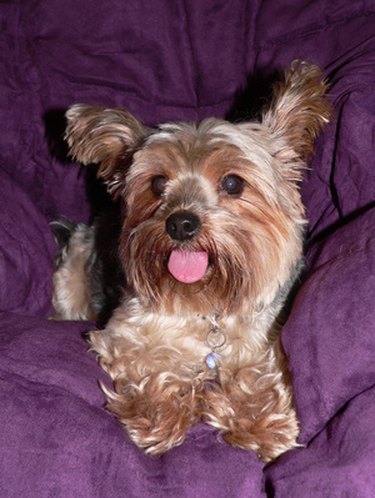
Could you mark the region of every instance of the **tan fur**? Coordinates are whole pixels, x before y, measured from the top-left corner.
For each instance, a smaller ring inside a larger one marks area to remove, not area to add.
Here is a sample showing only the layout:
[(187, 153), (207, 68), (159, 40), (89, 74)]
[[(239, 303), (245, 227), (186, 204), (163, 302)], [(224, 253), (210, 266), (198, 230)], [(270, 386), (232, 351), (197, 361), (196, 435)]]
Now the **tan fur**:
[(71, 240), (70, 239), (69, 258), (66, 253), (62, 255), (62, 261), (58, 269), (53, 276), (53, 303), (56, 313), (55, 319), (81, 320), (88, 319), (88, 320), (95, 319), (95, 312), (91, 300), (89, 282), (86, 266), (87, 261), (94, 248), (94, 237), (88, 238), (86, 233), (91, 231), (91, 229), (81, 224)]
[[(270, 461), (289, 449), (296, 447), (299, 428), (294, 407), (291, 382), (285, 358), (280, 348), (278, 319), (287, 295), (301, 268), (304, 210), (299, 195), (298, 182), (315, 137), (329, 117), (329, 106), (324, 97), (326, 86), (317, 67), (296, 61), (275, 90), (274, 99), (259, 123), (234, 124), (210, 118), (200, 124), (170, 123), (150, 132), (126, 111), (95, 108), (79, 105), (69, 109), (67, 138), (73, 154), (85, 163), (100, 162), (100, 172), (114, 194), (122, 198), (125, 213), (119, 244), (119, 254), (128, 282), (127, 294), (104, 329), (90, 333), (90, 342), (103, 368), (113, 380), (113, 391), (103, 386), (110, 410), (116, 414), (135, 443), (151, 454), (159, 454), (183, 442), (188, 428), (202, 419), (219, 430), (227, 441), (239, 447), (256, 451), (263, 460)], [(206, 252), (209, 256), (209, 267), (204, 277), (196, 283), (186, 284), (178, 281), (168, 272), (166, 262), (175, 247)], [(85, 263), (74, 256), (68, 266), (62, 264), (55, 277), (55, 300), (69, 317), (80, 315), (75, 308), (90, 308), (90, 298), (83, 304), (70, 293), (67, 300), (62, 291), (64, 284), (78, 290)], [(201, 222), (199, 233), (189, 240), (176, 241), (165, 231), (168, 216), (182, 210), (194, 213)], [(243, 178), (244, 187), (239, 195), (230, 195), (220, 187), (227, 174)], [(160, 175), (166, 178), (165, 192), (157, 196), (151, 187), (153, 178)], [(215, 369), (207, 368), (206, 357), (217, 350), (221, 356)], [(64, 272), (69, 272), (74, 278), (69, 284)], [(85, 285), (81, 297), (85, 300)], [(220, 344), (216, 350), (213, 340)]]

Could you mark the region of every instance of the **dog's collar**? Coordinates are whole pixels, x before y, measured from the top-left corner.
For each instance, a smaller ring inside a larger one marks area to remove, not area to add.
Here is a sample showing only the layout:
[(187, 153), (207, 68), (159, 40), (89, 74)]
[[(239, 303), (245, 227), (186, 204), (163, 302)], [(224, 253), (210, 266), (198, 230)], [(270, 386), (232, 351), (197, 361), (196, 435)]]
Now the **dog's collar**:
[(203, 318), (210, 322), (211, 326), (207, 334), (206, 339), (206, 345), (212, 350), (205, 358), (205, 362), (207, 367), (211, 370), (213, 370), (217, 368), (222, 356), (220, 353), (225, 346), (227, 341), (227, 338), (224, 330), (220, 326), (218, 322), (219, 320), (219, 313), (215, 312), (210, 315), (204, 316)]

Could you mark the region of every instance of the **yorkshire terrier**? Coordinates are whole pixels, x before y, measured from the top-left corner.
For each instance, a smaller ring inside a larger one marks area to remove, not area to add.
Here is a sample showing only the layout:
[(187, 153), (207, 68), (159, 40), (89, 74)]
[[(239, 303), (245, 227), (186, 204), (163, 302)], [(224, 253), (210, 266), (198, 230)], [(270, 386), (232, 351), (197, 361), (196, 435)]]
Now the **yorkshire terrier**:
[[(97, 226), (64, 226), (66, 238), (54, 280), (54, 305), (59, 319), (96, 319), (112, 295), (107, 282), (112, 279), (114, 302), (120, 288), (123, 295), (104, 329), (91, 332), (89, 338), (92, 349), (97, 353), (102, 367), (113, 380), (113, 391), (102, 385), (110, 410), (115, 413), (134, 442), (149, 454), (159, 454), (182, 443), (190, 426), (202, 420), (220, 431), (225, 440), (238, 447), (253, 450), (265, 461), (270, 461), (297, 445), (299, 426), (294, 406), (291, 379), (279, 339), (279, 317), (301, 268), (305, 214), (299, 191), (299, 185), (316, 137), (330, 117), (330, 106), (325, 96), (327, 87), (319, 67), (295, 60), (280, 82), (274, 85), (272, 101), (257, 121), (236, 124), (212, 118), (198, 123), (166, 123), (154, 129), (145, 127), (128, 111), (77, 104), (68, 109), (66, 137), (72, 156), (84, 164), (99, 164), (98, 173), (122, 208), (117, 235), (103, 237), (114, 242), (105, 252), (96, 249), (101, 232)], [(112, 258), (110, 278), (105, 276), (107, 262)]]

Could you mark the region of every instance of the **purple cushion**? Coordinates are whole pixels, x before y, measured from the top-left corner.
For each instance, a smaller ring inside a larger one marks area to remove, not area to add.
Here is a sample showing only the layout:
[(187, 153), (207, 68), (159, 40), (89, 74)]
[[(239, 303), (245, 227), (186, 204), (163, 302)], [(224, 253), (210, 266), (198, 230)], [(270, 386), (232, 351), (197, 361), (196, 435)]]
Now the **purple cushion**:
[(341, 498), (345, 496), (351, 497), (372, 498), (375, 484), (374, 464), (375, 460), (375, 442), (374, 431), (375, 409), (375, 389), (373, 388), (360, 394), (348, 402), (337, 415), (329, 422), (324, 430), (316, 436), (307, 449), (299, 449), (284, 455), (277, 463), (266, 470), (267, 485), (269, 496), (292, 497), (319, 497)]
[(2, 407), (0, 411), (0, 482), (1, 496), (26, 496), (30, 497), (53, 496), (107, 497), (122, 496), (199, 496), (203, 498), (237, 496), (260, 496), (262, 488), (262, 464), (255, 455), (229, 446), (219, 440), (211, 429), (201, 426), (192, 430), (188, 440), (183, 446), (172, 450), (163, 457), (148, 457), (131, 442), (116, 420), (104, 408), (104, 399), (97, 382), (107, 378), (96, 363), (94, 355), (88, 352), (82, 334), (91, 326), (87, 323), (46, 322), (42, 319), (3, 313), (0, 317), (0, 348), (2, 352), (0, 384)]
[(8, 311), (43, 315), (46, 316), (52, 312), (51, 302), (52, 278), (56, 248), (51, 231), (45, 218), (25, 191), (1, 169), (0, 171), (0, 182), (1, 186), (0, 207), (0, 311)]
[(302, 188), (303, 200), (307, 208), (311, 236), (316, 236), (325, 229), (347, 217), (352, 218), (375, 203), (375, 182), (373, 150), (375, 119), (375, 44), (375, 39), (372, 37), (352, 47), (340, 57), (330, 63), (327, 72), (330, 76), (330, 99), (333, 105), (333, 121), (326, 129), (324, 135), (318, 140), (316, 153), (311, 162), (311, 167), (307, 172)]
[(374, 385), (375, 373), (374, 350), (375, 352), (375, 336), (374, 332), (375, 318), (374, 294), (375, 284), (375, 208), (338, 229), (329, 237), (313, 246), (308, 254), (308, 263), (311, 269), (306, 280), (297, 295), (290, 318), (283, 332), (283, 343), (290, 359), (290, 367), (293, 377), (298, 414), (301, 421), (302, 430), (300, 440), (305, 444), (321, 430), (330, 419), (353, 397)]

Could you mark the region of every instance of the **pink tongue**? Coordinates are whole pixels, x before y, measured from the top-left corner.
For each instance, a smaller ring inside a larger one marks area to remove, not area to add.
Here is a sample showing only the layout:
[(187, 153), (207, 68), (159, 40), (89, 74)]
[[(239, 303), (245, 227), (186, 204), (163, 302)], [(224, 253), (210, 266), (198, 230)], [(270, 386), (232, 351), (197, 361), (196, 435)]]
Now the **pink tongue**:
[(171, 253), (168, 263), (168, 269), (175, 279), (183, 283), (188, 284), (196, 282), (203, 278), (206, 272), (208, 265), (208, 254), (203, 251), (191, 251), (175, 249)]

